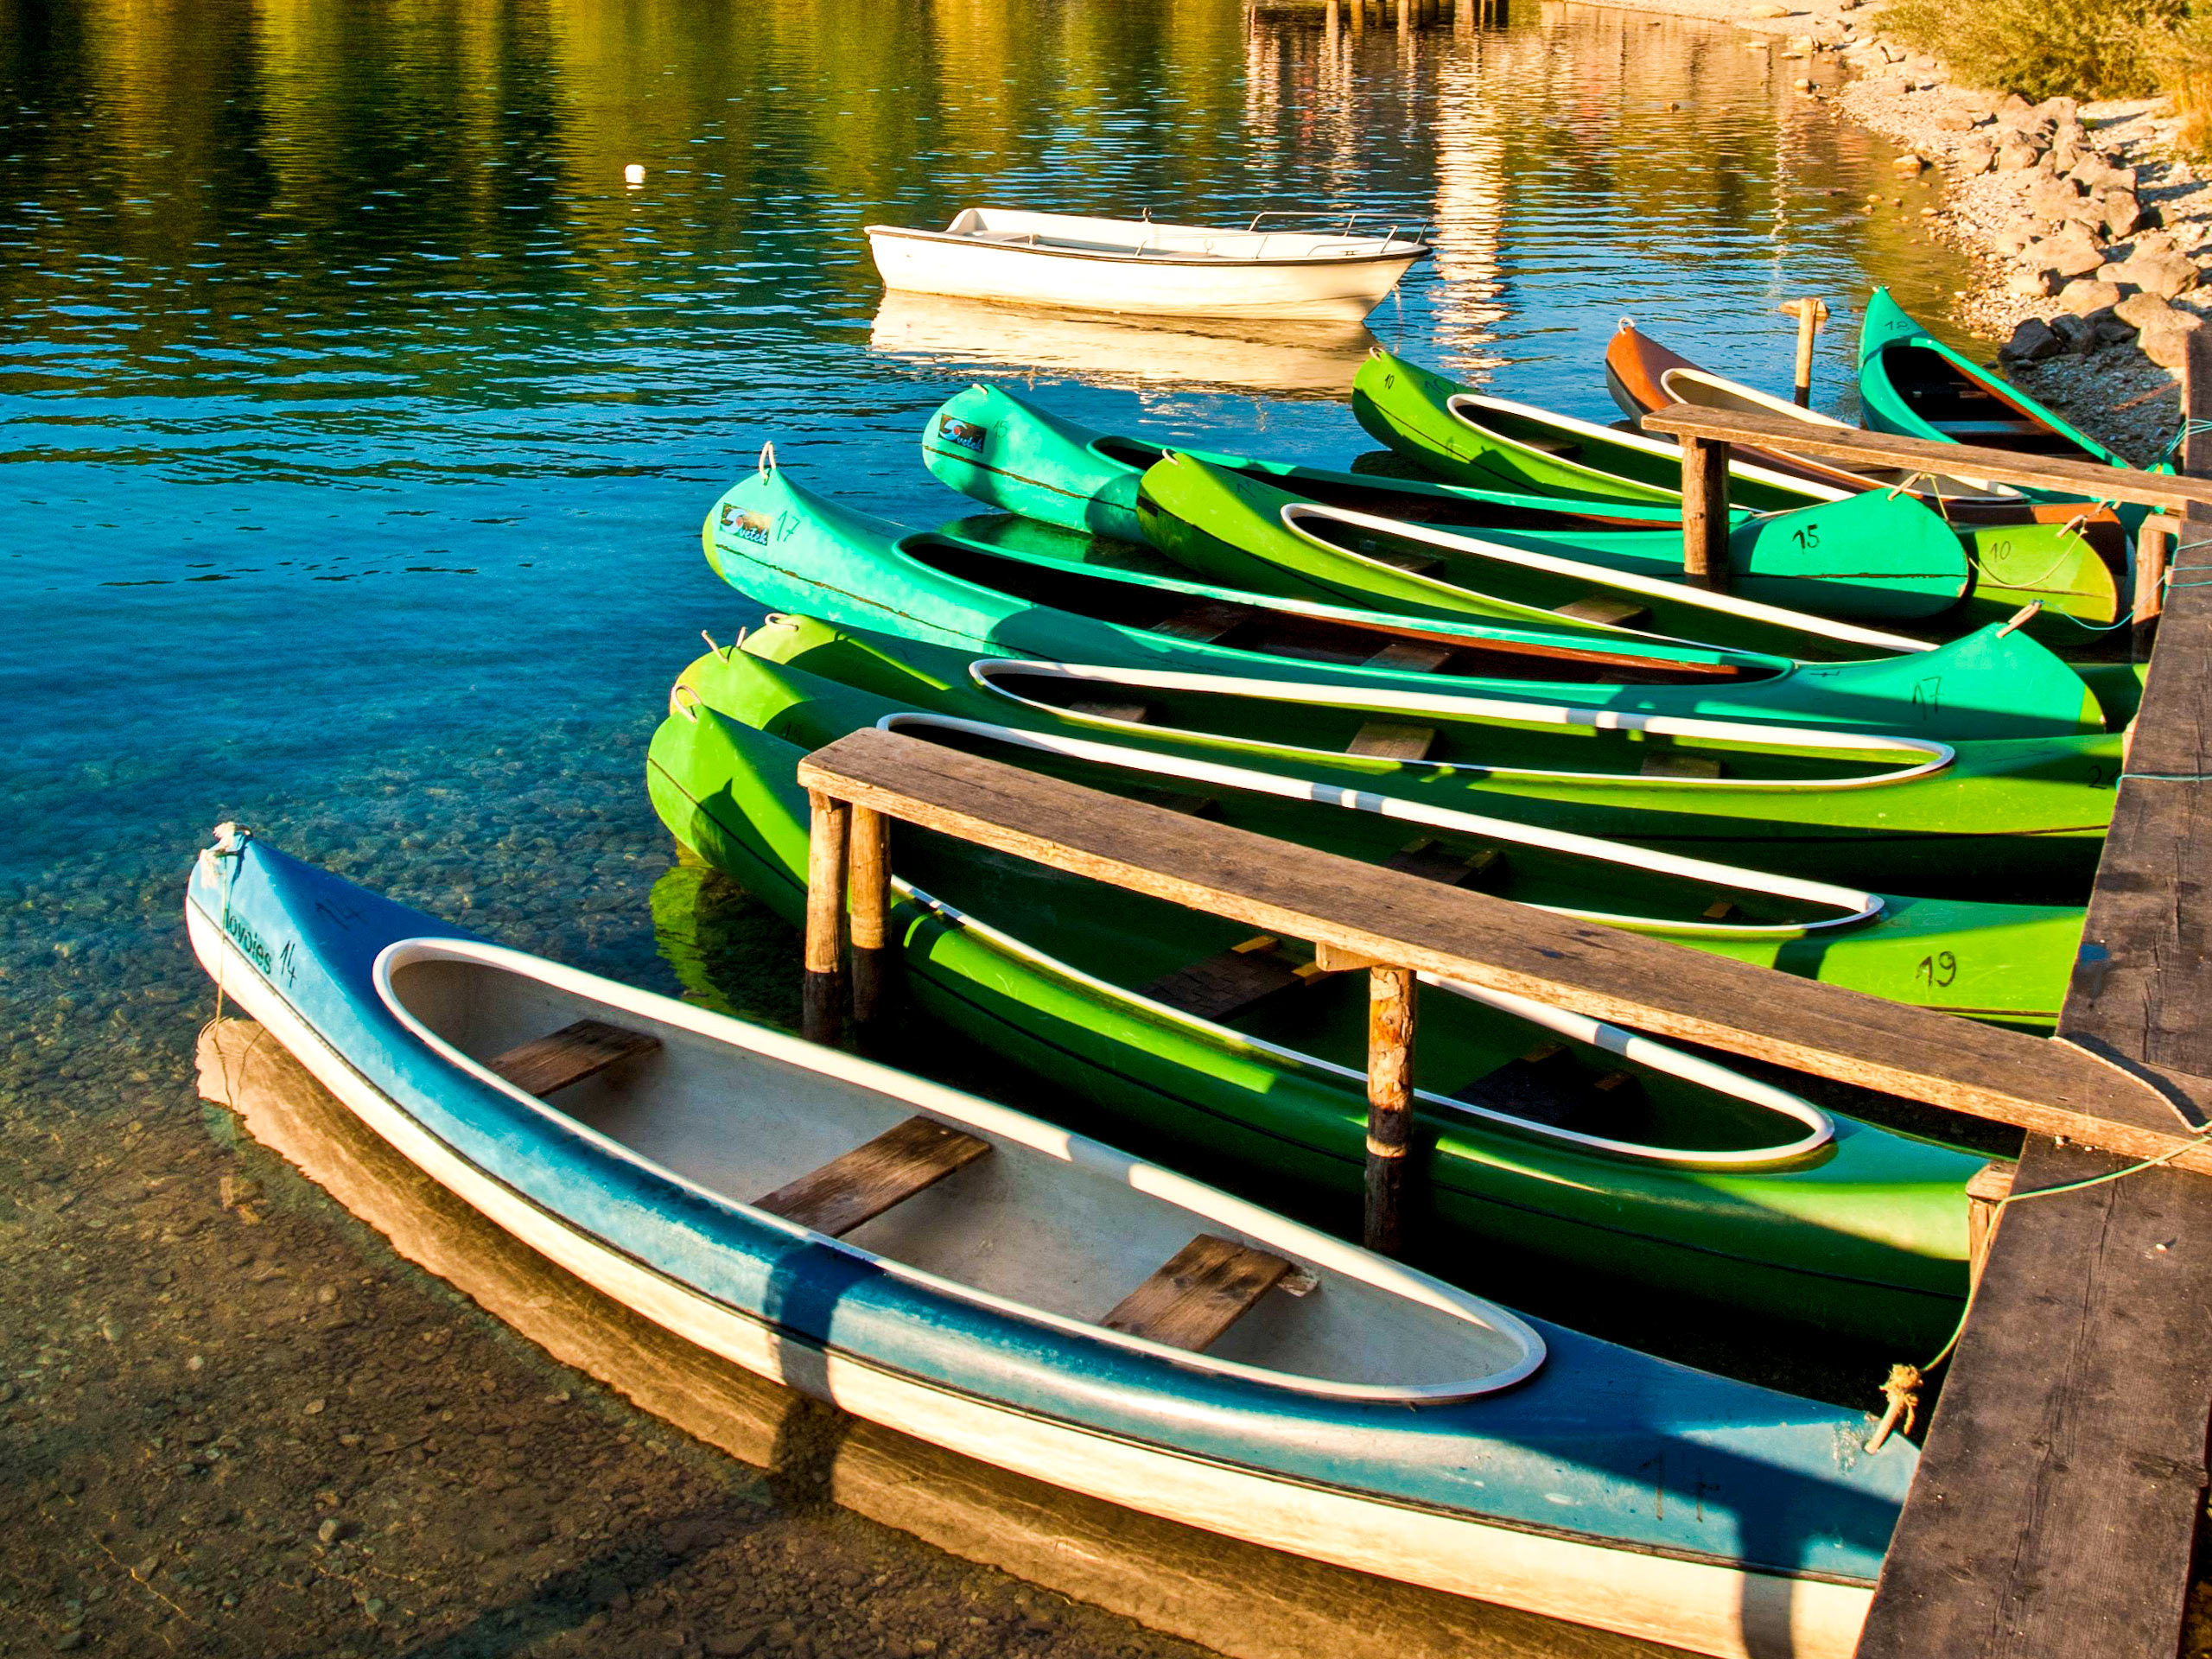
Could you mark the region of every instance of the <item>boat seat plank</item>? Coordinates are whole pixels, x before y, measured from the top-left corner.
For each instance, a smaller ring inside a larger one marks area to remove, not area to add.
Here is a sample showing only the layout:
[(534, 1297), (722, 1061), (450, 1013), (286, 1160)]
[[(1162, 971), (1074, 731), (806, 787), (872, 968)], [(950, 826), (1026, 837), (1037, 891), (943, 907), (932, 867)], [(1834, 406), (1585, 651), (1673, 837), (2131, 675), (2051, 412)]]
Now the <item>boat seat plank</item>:
[(991, 1143), (918, 1114), (754, 1202), (754, 1206), (830, 1236), (842, 1236), (991, 1152)]
[(1421, 575), (1434, 569), (1444, 563), (1440, 556), (1415, 549), (1363, 542), (1357, 549), (1361, 556), (1376, 563), (1408, 574)]
[(1640, 766), (1641, 775), (1654, 777), (1718, 779), (1726, 775), (1724, 763), (1716, 757), (1662, 750), (1644, 756)]
[(1563, 458), (1571, 458), (1579, 453), (1582, 446), (1579, 441), (1564, 439), (1547, 439), (1530, 436), (1515, 437), (1512, 442), (1521, 447), (1543, 454)]
[(1412, 641), (1400, 641), (1386, 646), (1366, 659), (1366, 666), (1423, 672), (1432, 672), (1442, 668), (1453, 654), (1452, 647)]
[(1470, 852), (1459, 852), (1443, 846), (1432, 838), (1423, 837), (1408, 844), (1386, 861), (1386, 868), (1452, 887), (1472, 886), (1488, 888), (1504, 873), (1505, 855), (1502, 849), (1486, 846)]
[(1548, 1039), (1457, 1091), (1452, 1097), (1553, 1128), (1588, 1131), (1595, 1127), (1610, 1097), (1618, 1096), (1623, 1102), (1635, 1098), (1637, 1078), (1624, 1071), (1588, 1071), (1563, 1043)]
[(660, 1047), (658, 1038), (588, 1018), (506, 1051), (483, 1062), (490, 1071), (527, 1092), (541, 1097), (548, 1097), (622, 1061)]
[(1640, 627), (1649, 623), (1651, 618), (1649, 607), (1609, 595), (1591, 594), (1554, 607), (1554, 614), (1611, 626)]
[(1150, 632), (1203, 643), (1217, 640), (1247, 620), (1248, 613), (1242, 607), (1221, 601), (1204, 601), (1187, 606), (1151, 625)]
[(1193, 1016), (1217, 1023), (1248, 1011), (1271, 996), (1314, 982), (1325, 976), (1313, 963), (1292, 963), (1279, 954), (1280, 941), (1272, 935), (1261, 935), (1162, 976), (1139, 988), (1138, 995)]
[(1144, 723), (1150, 718), (1151, 709), (1149, 705), (1141, 702), (1086, 701), (1070, 702), (1065, 707), (1070, 713), (1093, 718), (1131, 724)]
[(1192, 1351), (1204, 1351), (1294, 1269), (1293, 1263), (1281, 1256), (1214, 1235), (1200, 1234), (1110, 1311), (1102, 1322), (1107, 1327)]
[(1402, 761), (1413, 761), (1425, 759), (1438, 736), (1433, 728), (1402, 721), (1384, 720), (1370, 720), (1363, 723), (1346, 747), (1348, 754)]

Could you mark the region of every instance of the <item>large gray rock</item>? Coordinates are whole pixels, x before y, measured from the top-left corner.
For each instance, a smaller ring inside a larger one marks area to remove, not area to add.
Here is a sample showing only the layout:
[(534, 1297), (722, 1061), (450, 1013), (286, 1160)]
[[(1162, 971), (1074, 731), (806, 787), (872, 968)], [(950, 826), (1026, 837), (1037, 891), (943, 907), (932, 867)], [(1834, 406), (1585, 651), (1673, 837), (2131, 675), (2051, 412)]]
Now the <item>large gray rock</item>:
[(1974, 177), (1987, 172), (1993, 164), (1997, 152), (1995, 145), (1986, 139), (1975, 137), (1961, 144), (1954, 157), (1955, 169), (1961, 177)]
[(2117, 284), (2092, 276), (2077, 278), (2067, 283), (2059, 293), (2058, 302), (2063, 312), (2082, 317), (2117, 306), (2123, 298), (2122, 290)]
[(2137, 251), (2123, 263), (2109, 268), (2111, 280), (2164, 299), (2171, 299), (2197, 286), (2202, 276), (2197, 267), (2189, 259), (2177, 253)]
[(2070, 177), (2086, 191), (2100, 191), (2114, 189), (2136, 190), (2138, 182), (2135, 168), (2115, 167), (2101, 155), (2092, 152), (2082, 156), (2070, 169)]
[(2065, 219), (2072, 217), (2075, 207), (2087, 198), (2080, 187), (2066, 178), (2046, 178), (2039, 181), (2029, 188), (2022, 200), (2025, 210), (2038, 219)]
[(2122, 189), (2107, 189), (2096, 199), (2102, 208), (2104, 227), (2113, 238), (2124, 238), (2132, 235), (2144, 220), (2144, 211), (2138, 197), (2133, 191)]
[(2069, 226), (2058, 234), (2031, 243), (2020, 257), (2031, 268), (2049, 270), (2065, 278), (2084, 276), (2098, 270), (2105, 264), (2104, 256), (2093, 238), (2079, 225)]
[(2007, 279), (2007, 292), (2014, 296), (2027, 299), (2039, 299), (2050, 297), (2057, 291), (2057, 281), (2050, 271), (2038, 270), (2017, 270)]
[(2093, 320), (2063, 312), (2051, 319), (2049, 327), (2059, 341), (2063, 351), (2074, 355), (2085, 355), (2094, 349), (2100, 342), (2096, 324)]
[(2158, 327), (2142, 328), (2138, 336), (2138, 344), (2150, 360), (2172, 371), (2182, 368), (2187, 357), (2189, 337), (2202, 324), (2201, 320), (2190, 314), (2177, 311)]
[(2038, 361), (2058, 354), (2065, 349), (2065, 343), (2050, 326), (2039, 320), (2031, 318), (2021, 322), (2000, 350), (2000, 357), (2017, 362)]
[(2000, 141), (1995, 153), (1993, 169), (1999, 174), (2023, 172), (2035, 166), (2040, 154), (2039, 149), (2016, 133), (2009, 133)]
[(2154, 295), (2139, 292), (2121, 299), (2113, 308), (2115, 315), (2133, 328), (2146, 333), (2159, 329), (2188, 327), (2175, 320), (2186, 315), (2178, 311), (2166, 301)]
[(2053, 143), (2052, 146), (2039, 160), (2039, 166), (2054, 174), (2063, 175), (2069, 173), (2078, 165), (2085, 153), (2077, 144), (2062, 137)]

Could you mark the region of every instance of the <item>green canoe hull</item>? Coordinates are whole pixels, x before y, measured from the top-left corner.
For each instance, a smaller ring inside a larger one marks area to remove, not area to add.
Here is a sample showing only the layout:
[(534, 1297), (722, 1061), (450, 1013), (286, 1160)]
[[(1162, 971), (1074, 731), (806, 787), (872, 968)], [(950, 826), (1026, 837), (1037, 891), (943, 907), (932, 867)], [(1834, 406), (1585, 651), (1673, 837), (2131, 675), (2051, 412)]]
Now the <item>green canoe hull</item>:
[[(1451, 548), (1370, 525), (1351, 525), (1313, 513), (1298, 516), (1301, 498), (1188, 456), (1176, 454), (1146, 473), (1140, 513), (1152, 543), (1210, 582), (1263, 593), (1418, 614), (1491, 619), (1528, 626), (1583, 625), (1600, 635), (1618, 632), (1594, 613), (1587, 621), (1560, 607), (1610, 601), (1633, 613), (1619, 627), (1675, 639), (1815, 660), (1848, 659), (1869, 655), (1868, 645), (1839, 637), (1826, 618), (1792, 608), (1790, 623), (1713, 607), (1681, 582), (1679, 546), (1670, 564), (1614, 557), (1577, 557), (1572, 572), (1535, 569), (1515, 561), (1516, 547), (1503, 539), (1457, 535)], [(1824, 586), (1815, 580), (1751, 578), (1731, 584), (1728, 598), (1793, 608)], [(1851, 520), (1883, 518), (1864, 508), (1883, 499), (1861, 495), (1823, 509), (1824, 527), (1839, 531)], [(1935, 531), (1957, 553), (1957, 543), (1938, 519)], [(1611, 584), (1615, 575), (1637, 579), (1634, 588)]]
[[(1550, 490), (1586, 499), (1613, 499), (1625, 505), (1680, 505), (1681, 482), (1678, 448), (1631, 436), (1547, 427), (1541, 411), (1530, 410), (1479, 430), (1453, 412), (1452, 401), (1468, 390), (1402, 359), (1378, 351), (1363, 363), (1354, 381), (1354, 413), (1370, 435), (1443, 480), (1494, 489)], [(2037, 601), (2053, 612), (2099, 626), (2116, 620), (2121, 602), (2120, 579), (2092, 542), (2064, 523), (2034, 523), (2024, 515), (2017, 522), (1960, 522), (1948, 527), (1966, 565), (1964, 620), (1974, 623)], [(1783, 512), (1834, 504), (1840, 493), (1738, 465), (1731, 470), (1731, 504)], [(1785, 536), (1760, 543), (1770, 561), (1760, 575), (1788, 575), (1791, 554), (1819, 557), (1822, 548), (1799, 546)], [(1902, 507), (1909, 504), (1933, 518), (1933, 510), (1910, 498), (1878, 490), (1859, 493)], [(1552, 443), (1570, 436), (1580, 461), (1567, 460), (1536, 445)], [(1869, 549), (1863, 537), (1840, 544), (1854, 557)]]
[[(934, 414), (923, 436), (924, 461), (940, 480), (980, 501), (1049, 524), (1177, 550), (1159, 542), (1147, 518), (1144, 473), (1172, 454), (1186, 454), (1209, 467), (1296, 499), (1452, 530), (1515, 547), (1679, 582), (1683, 561), (1679, 503), (1637, 506), (1376, 477), (1194, 450), (1172, 449), (1080, 428), (996, 388), (976, 387), (953, 397)], [(1918, 500), (1876, 493), (1777, 513), (1735, 513), (1729, 560), (1745, 596), (1826, 616), (1885, 621), (1937, 616), (1955, 611), (1972, 577), (1958, 535)]]
[[(900, 829), (893, 858), (901, 877), (979, 920), (1019, 925), (1017, 942), (907, 899), (894, 907), (891, 936), (919, 1014), (969, 1037), (1000, 1063), (1033, 1073), (1063, 1117), (1082, 1108), (1089, 1122), (1277, 1205), (1303, 1210), (1344, 1230), (1355, 1225), (1364, 1165), (1363, 988), (1344, 979), (1301, 990), (1296, 1007), (1250, 1032), (1199, 1022), (1128, 995), (1128, 988), (1235, 944), (1249, 929)], [(1548, 1270), (1527, 1300), (1592, 1306), (1624, 1282), (1912, 1349), (1948, 1333), (1965, 1290), (1966, 1181), (1980, 1159), (1843, 1119), (1830, 1145), (1785, 1166), (1751, 1169), (1697, 1169), (1624, 1158), (1451, 1113), (1449, 1107), (1421, 1113), (1413, 1183), (1414, 1256), (1454, 1277), (1494, 1282), (1501, 1251)], [(804, 748), (769, 734), (784, 708), (673, 713), (653, 739), (647, 772), (655, 809), (678, 839), (794, 923), (803, 915), (807, 810), (793, 771)], [(1419, 1065), (1429, 1089), (1471, 1088), (1540, 1046), (1546, 1033), (1517, 1020), (1423, 988)], [(1668, 1108), (1687, 1116), (1741, 1110), (1734, 1103), (1694, 1090)], [(1346, 1069), (1340, 1073), (1256, 1046), (1254, 1039), (1294, 1043)], [(1603, 1054), (1570, 1044), (1571, 1065), (1604, 1065)]]
[[(1745, 937), (1701, 925), (1701, 912), (1722, 888), (1654, 872), (1641, 863), (1612, 865), (1482, 839), (1496, 859), (1483, 889), (1504, 899), (1643, 918), (1633, 930), (1719, 955), (1923, 1007), (2044, 1032), (2054, 1025), (2081, 939), (2082, 907), (1884, 897), (1879, 914), (1848, 926)], [(915, 710), (988, 721), (988, 699), (974, 692), (903, 701), (735, 649), (701, 657), (677, 683), (711, 709), (780, 708), (773, 729), (808, 749)], [(1253, 791), (1185, 785), (1205, 791), (1207, 816), (1234, 827), (1380, 866), (1414, 839), (1450, 844), (1401, 821), (1316, 798), (1284, 799)], [(1001, 760), (1113, 793), (1156, 796), (1160, 750), (1128, 746), (1128, 766), (1049, 756), (1009, 744), (961, 736), (955, 740)], [(1308, 782), (1325, 779), (1321, 770), (1283, 762), (1248, 769)], [(1783, 901), (1769, 913), (1803, 917), (1808, 907)]]
[[(1341, 702), (1285, 701), (1261, 681), (1248, 693), (1224, 677), (1217, 690), (1177, 691), (1107, 678), (1057, 685), (988, 665), (973, 652), (790, 614), (748, 633), (742, 650), (899, 704), (957, 717), (1095, 738), (1158, 752), (1310, 777), (1326, 785), (1810, 879), (1938, 897), (2074, 903), (2086, 894), (2101, 853), (2124, 759), (2120, 734), (1961, 743), (1948, 767), (1896, 782), (1845, 787), (1777, 787), (1744, 774), (1744, 747), (1675, 740), (1662, 753), (1697, 754), (1729, 774), (1720, 779), (1654, 779), (1643, 771), (1654, 745), (1637, 732), (1533, 728), (1496, 717), (1420, 715), (1439, 739), (1418, 761), (1346, 753), (1370, 713)], [(1950, 978), (1954, 969), (1931, 961), (1923, 976)]]
[[(946, 534), (914, 532), (813, 496), (772, 466), (742, 480), (722, 495), (702, 526), (704, 552), (717, 574), (764, 606), (987, 654), (1230, 672), (1269, 671), (1316, 683), (1528, 698), (1580, 707), (1900, 733), (1941, 739), (2030, 737), (2104, 730), (2108, 711), (2083, 677), (2023, 633), (1989, 628), (1916, 656), (1830, 664), (1508, 627), (1323, 608), (1129, 570), (990, 547)], [(1442, 663), (1420, 671), (1384, 665), (1378, 652), (1446, 640)]]

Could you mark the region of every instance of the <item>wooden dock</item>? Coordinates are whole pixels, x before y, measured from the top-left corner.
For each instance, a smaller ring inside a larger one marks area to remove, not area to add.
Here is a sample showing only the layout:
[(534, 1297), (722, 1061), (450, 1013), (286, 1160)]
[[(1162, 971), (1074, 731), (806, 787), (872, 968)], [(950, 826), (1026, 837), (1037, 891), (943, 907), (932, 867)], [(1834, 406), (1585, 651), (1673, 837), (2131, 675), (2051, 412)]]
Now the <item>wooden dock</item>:
[[(2019, 1127), (2028, 1137), (1859, 1648), (1860, 1655), (2173, 1659), (2204, 1490), (2212, 1385), (2212, 970), (2205, 961), (2212, 834), (2212, 481), (1874, 434), (1815, 431), (1771, 414), (1708, 411), (1675, 405), (1644, 424), (1683, 437), (1700, 491), (1685, 518), (1685, 569), (1706, 575), (1726, 518), (1729, 446), (1785, 448), (1865, 466), (1988, 478), (2188, 515), (2165, 584), (2166, 543), (2154, 534), (2135, 613), (2158, 640), (2058, 1035), (2045, 1040), (1893, 1003), (1284, 843), (884, 731), (861, 731), (815, 753), (799, 772), (815, 802), (817, 894), (809, 912), (810, 1035), (835, 1039), (841, 1004), (849, 838), (861, 849), (849, 904), (863, 1007), (875, 1008), (889, 971), (883, 927), (888, 819), (919, 826), (1314, 944), (1322, 966), (1371, 972), (1368, 1239), (1390, 1244), (1414, 1033), (1403, 987), (1419, 971), (1535, 998), (1567, 1010)], [(2198, 337), (2189, 407), (2212, 430), (2212, 343)], [(2161, 1165), (2101, 1181), (2144, 1159)]]

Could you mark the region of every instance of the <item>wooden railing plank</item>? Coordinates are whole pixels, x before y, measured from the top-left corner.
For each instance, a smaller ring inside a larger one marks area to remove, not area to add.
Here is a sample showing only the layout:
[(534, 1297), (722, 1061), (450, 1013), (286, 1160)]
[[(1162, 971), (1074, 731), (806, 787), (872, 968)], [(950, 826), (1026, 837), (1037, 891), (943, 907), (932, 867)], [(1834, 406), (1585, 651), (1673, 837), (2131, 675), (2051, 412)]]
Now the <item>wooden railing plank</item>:
[(1750, 446), (1863, 465), (1976, 479), (2183, 512), (2191, 505), (2212, 508), (2212, 479), (2164, 474), (2062, 457), (2033, 456), (1986, 446), (1952, 443), (1851, 429), (1820, 427), (1767, 411), (1713, 410), (1676, 403), (1646, 415), (1639, 423), (1645, 432)]
[[(1345, 953), (1541, 999), (1557, 1007), (2135, 1156), (2162, 1155), (2186, 1144), (2186, 1125), (2212, 1113), (2212, 1081), (2144, 1067), (2156, 1088), (2077, 1048), (1841, 989), (1343, 858), (1136, 803), (902, 734), (870, 729), (840, 739), (801, 763), (807, 788), (975, 842)], [(2181, 1165), (2212, 1173), (2212, 1145), (2184, 1151)]]

